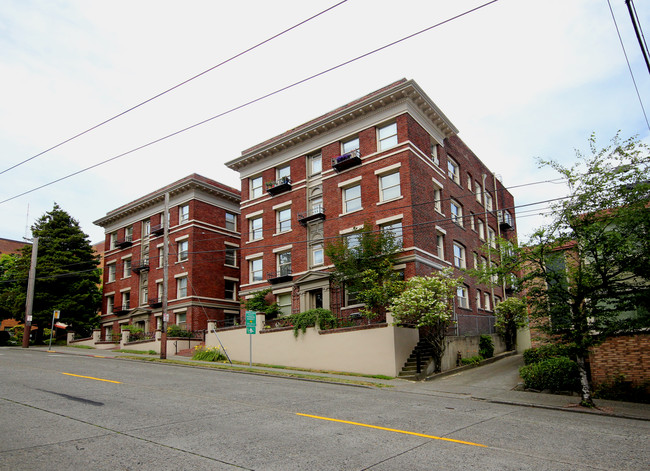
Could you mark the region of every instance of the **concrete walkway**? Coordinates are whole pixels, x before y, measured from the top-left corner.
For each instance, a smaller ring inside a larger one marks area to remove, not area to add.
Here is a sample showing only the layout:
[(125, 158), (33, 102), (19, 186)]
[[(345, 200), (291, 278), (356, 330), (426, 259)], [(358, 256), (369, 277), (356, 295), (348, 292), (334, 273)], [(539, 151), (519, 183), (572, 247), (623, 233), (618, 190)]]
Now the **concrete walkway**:
[[(247, 364), (233, 365), (234, 368), (250, 373), (276, 374), (300, 374), (301, 379), (327, 380), (344, 382), (351, 380), (389, 386), (391, 391), (402, 391), (415, 394), (455, 397), (521, 406), (552, 409), (570, 412), (576, 412), (628, 418), (650, 421), (650, 405), (597, 399), (597, 409), (590, 409), (579, 406), (580, 398), (576, 396), (570, 396), (515, 390), (521, 380), (518, 373), (519, 366), (523, 366), (523, 355), (504, 355), (494, 362), (473, 368), (462, 368), (444, 373), (419, 382), (400, 379), (382, 379), (289, 369), (261, 367), (254, 364), (251, 372)], [(157, 358), (157, 356), (128, 354), (108, 350), (84, 349), (57, 346), (52, 349), (56, 354), (70, 354), (110, 358), (126, 356), (130, 357)], [(180, 360), (197, 366), (206, 365), (206, 362), (194, 361), (184, 356), (168, 355), (168, 360)], [(49, 353), (47, 347), (30, 347), (28, 350)]]

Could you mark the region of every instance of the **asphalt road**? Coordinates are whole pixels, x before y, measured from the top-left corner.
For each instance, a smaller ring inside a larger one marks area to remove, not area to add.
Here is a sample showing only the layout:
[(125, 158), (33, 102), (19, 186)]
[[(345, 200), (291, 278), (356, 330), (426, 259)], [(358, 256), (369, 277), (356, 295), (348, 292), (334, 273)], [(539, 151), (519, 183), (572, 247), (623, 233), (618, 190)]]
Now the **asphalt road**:
[(225, 469), (288, 470), (300, 469), (319, 470), (522, 470), (648, 470), (650, 422), (497, 404), (465, 398), (462, 393), (419, 394), (416, 388), (406, 390), (368, 388), (178, 366), (15, 349), (0, 349), (0, 470), (218, 470)]

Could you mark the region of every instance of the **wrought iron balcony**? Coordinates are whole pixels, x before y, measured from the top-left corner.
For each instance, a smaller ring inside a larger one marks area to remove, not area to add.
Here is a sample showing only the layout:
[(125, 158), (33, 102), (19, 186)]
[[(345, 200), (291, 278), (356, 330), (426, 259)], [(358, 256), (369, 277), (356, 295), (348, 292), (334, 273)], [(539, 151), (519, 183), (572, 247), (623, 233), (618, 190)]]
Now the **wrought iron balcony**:
[(361, 164), (361, 155), (359, 149), (356, 149), (350, 152), (339, 156), (332, 160), (332, 167), (338, 172), (340, 172)]
[(276, 284), (288, 282), (294, 280), (290, 269), (283, 269), (278, 272), (267, 273), (267, 281), (271, 284)]
[(513, 224), (512, 217), (510, 214), (503, 211), (498, 212), (499, 227), (503, 231), (513, 230)]
[(125, 236), (124, 239), (118, 240), (117, 240), (115, 244), (117, 248), (123, 249), (131, 246), (132, 244), (132, 236)]
[(315, 220), (324, 220), (326, 216), (325, 215), (325, 211), (322, 205), (317, 206), (313, 207), (306, 212), (302, 213), (298, 213), (297, 217), (299, 224), (305, 225), (309, 222)]
[(162, 299), (157, 297), (155, 298), (149, 298), (148, 303), (151, 308), (157, 308), (162, 307)]
[(113, 311), (114, 314), (119, 315), (124, 315), (130, 312), (129, 304), (125, 304), (125, 305), (115, 307)]
[(283, 177), (277, 180), (266, 182), (266, 190), (270, 195), (274, 196), (281, 193), (291, 190), (291, 181), (290, 177)]
[(139, 273), (142, 271), (148, 271), (150, 267), (149, 263), (149, 259), (148, 257), (138, 261), (132, 263), (132, 268), (131, 268), (133, 272)]
[(151, 227), (151, 235), (154, 236), (158, 236), (163, 234), (164, 232), (164, 228), (163, 224), (159, 224)]

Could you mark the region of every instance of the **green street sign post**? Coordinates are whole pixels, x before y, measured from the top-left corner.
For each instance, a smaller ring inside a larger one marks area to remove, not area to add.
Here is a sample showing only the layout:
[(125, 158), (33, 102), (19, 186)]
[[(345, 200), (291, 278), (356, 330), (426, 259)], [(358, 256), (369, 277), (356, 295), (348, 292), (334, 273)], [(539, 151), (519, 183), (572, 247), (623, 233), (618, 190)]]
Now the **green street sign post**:
[(252, 366), (252, 334), (256, 334), (256, 318), (257, 314), (256, 311), (246, 311), (245, 316), (246, 314), (246, 333), (251, 334), (249, 337), (249, 367)]

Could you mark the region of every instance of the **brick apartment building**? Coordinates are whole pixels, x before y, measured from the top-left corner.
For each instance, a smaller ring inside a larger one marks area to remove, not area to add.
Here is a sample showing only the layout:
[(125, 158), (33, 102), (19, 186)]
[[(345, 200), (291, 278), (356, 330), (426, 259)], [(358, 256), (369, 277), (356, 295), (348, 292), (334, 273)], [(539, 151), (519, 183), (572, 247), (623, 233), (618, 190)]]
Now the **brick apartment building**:
[[(447, 267), (459, 269), (499, 261), (487, 259), (480, 249), (483, 244), (500, 236), (510, 239), (517, 237), (513, 197), (496, 177), (460, 139), (456, 128), (414, 81), (403, 79), (242, 152), (241, 156), (227, 163), (227, 167), (240, 172), (242, 193), (241, 295), (246, 296), (268, 286), (285, 315), (317, 307), (330, 308), (337, 316), (346, 317), (358, 311), (359, 306), (351, 296), (331, 285), (328, 272), (334, 268), (324, 254), (325, 245), (334, 238), (347, 237), (348, 243), (354, 243), (354, 234), (368, 221), (377, 229), (389, 230), (401, 238), (403, 248), (396, 266), (408, 278), (417, 275), (427, 275)], [(493, 324), (492, 309), (505, 296), (504, 287), (491, 287), (467, 278), (456, 299), (457, 333), (488, 332)]]
[(101, 314), (101, 337), (106, 340), (113, 333), (118, 333), (121, 324), (134, 324), (148, 333), (160, 328), (162, 320), (163, 266), (163, 216), (165, 194), (169, 193), (169, 221), (168, 300), (169, 324), (176, 324), (189, 330), (207, 329), (207, 320), (214, 320), (223, 325), (239, 317), (238, 287), (239, 273), (238, 249), (240, 244), (239, 221), (240, 191), (199, 175), (193, 174), (110, 212), (94, 223), (106, 229), (105, 243), (103, 285), (103, 302)]
[(11, 254), (20, 253), (22, 249), (25, 245), (31, 244), (31, 242), (18, 241), (10, 239), (0, 238), (0, 255), (5, 254)]

